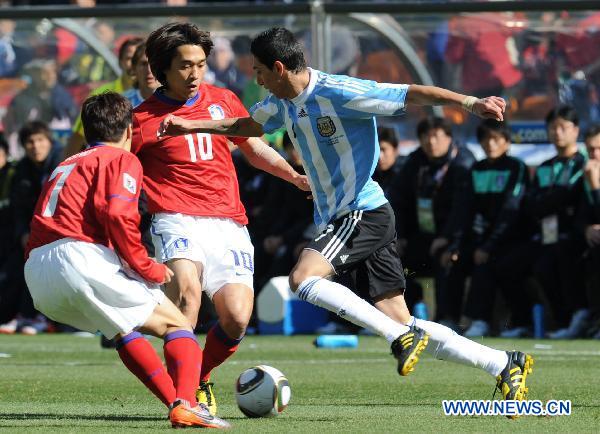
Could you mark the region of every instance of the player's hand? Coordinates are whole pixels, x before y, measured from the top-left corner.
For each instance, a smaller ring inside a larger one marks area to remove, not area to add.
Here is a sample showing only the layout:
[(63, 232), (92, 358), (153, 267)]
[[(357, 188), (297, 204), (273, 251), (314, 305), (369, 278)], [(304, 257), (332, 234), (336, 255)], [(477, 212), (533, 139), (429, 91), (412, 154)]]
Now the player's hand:
[(594, 160), (593, 159), (588, 161), (585, 168), (585, 172), (586, 178), (590, 186), (593, 190), (600, 189), (600, 161)]
[(447, 246), (449, 242), (446, 238), (440, 237), (438, 237), (433, 240), (430, 246), (430, 254), (431, 256), (435, 256), (438, 250), (439, 250)]
[(305, 175), (301, 175), (297, 174), (292, 180), (292, 183), (299, 189), (303, 191), (311, 191), (307, 176)]
[(162, 121), (157, 131), (157, 137), (160, 138), (164, 137), (168, 135), (174, 136), (186, 134), (189, 132), (188, 121), (175, 115), (169, 114)]
[(174, 273), (170, 268), (165, 265), (164, 268), (165, 268), (164, 281), (161, 283), (170, 283), (174, 274)]
[(456, 251), (445, 250), (441, 255), (440, 258), (440, 264), (442, 268), (447, 269), (457, 262), (459, 258), (459, 253)]
[(475, 265), (481, 265), (487, 263), (489, 259), (489, 253), (484, 250), (480, 249), (476, 249), (474, 253), (473, 262), (474, 260)]
[(504, 121), (504, 113), (506, 109), (506, 103), (504, 99), (500, 97), (492, 96), (490, 97), (482, 98), (478, 99), (473, 105), (472, 109), (472, 113), (482, 118), (489, 119), (493, 119), (499, 121)]
[(588, 244), (591, 247), (599, 246), (600, 244), (600, 224), (596, 224), (588, 226), (587, 227), (585, 231), (585, 237)]

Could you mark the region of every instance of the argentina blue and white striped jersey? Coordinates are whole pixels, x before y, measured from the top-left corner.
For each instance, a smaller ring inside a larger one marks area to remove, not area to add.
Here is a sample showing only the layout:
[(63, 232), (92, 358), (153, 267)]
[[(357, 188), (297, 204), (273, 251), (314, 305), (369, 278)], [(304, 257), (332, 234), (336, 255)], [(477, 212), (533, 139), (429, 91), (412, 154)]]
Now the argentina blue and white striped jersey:
[(372, 210), (388, 202), (382, 190), (371, 177), (378, 162), (379, 150), (375, 116), (380, 115), (390, 116), (403, 113), (408, 85), (379, 83), (346, 76), (329, 74), (309, 68), (310, 82), (301, 94), (290, 100), (278, 98), (271, 94), (267, 98), (250, 109), (251, 117), (263, 126), (264, 132), (272, 132), (282, 127), (286, 128), (296, 150), (300, 153), (311, 188), (315, 204), (314, 221), (321, 228), (336, 218), (355, 210)]

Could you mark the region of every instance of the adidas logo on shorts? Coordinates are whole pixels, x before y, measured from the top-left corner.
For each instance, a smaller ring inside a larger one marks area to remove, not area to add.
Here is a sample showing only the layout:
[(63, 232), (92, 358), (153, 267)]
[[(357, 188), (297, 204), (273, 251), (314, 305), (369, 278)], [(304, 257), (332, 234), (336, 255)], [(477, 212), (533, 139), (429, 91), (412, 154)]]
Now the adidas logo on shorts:
[(342, 262), (343, 263), (345, 263), (349, 256), (348, 254), (344, 254), (346, 255), (342, 255), (341, 254), (340, 259)]

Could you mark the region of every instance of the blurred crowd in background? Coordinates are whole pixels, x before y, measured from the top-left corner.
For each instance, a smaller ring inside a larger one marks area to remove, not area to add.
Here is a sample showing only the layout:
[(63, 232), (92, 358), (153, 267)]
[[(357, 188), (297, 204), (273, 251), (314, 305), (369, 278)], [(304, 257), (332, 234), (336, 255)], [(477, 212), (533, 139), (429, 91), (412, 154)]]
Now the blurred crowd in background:
[[(499, 95), (508, 101), (507, 120), (541, 124), (543, 138), (519, 137), (508, 124), (483, 122), (458, 109), (446, 108), (439, 117), (417, 110), (402, 118), (382, 120), (379, 130), (381, 156), (374, 178), (381, 184), (396, 213), (399, 246), (408, 278), (407, 299), (421, 316), (429, 316), (470, 337), (497, 335), (508, 337), (532, 336), (535, 326), (532, 311), (542, 312), (548, 338), (600, 337), (600, 127), (600, 13), (576, 15), (548, 12), (531, 14), (487, 13), (457, 15), (427, 23), (402, 20), (435, 84), (475, 96)], [(78, 114), (82, 100), (93, 91), (118, 90), (137, 106), (158, 87), (145, 58), (144, 32), (127, 30), (127, 20), (115, 23), (89, 18), (80, 24), (98, 41), (116, 54), (122, 72), (118, 77), (106, 57), (64, 27), (49, 21), (0, 20), (0, 311), (0, 332), (32, 334), (62, 328), (35, 312), (23, 278), (23, 250), (28, 238), (29, 222), (43, 183), (64, 156), (64, 147), (77, 148), (85, 143)], [(243, 201), (250, 219), (249, 230), (256, 249), (255, 289), (257, 293), (274, 276), (287, 275), (305, 244), (315, 235), (312, 204), (303, 192), (250, 166), (237, 150), (232, 149)], [(397, 53), (380, 38), (334, 23), (331, 71), (384, 82), (409, 83), (416, 81)], [(251, 34), (215, 31), (206, 82), (232, 89), (248, 107), (262, 99), (266, 92), (254, 81), (250, 48)], [(554, 145), (556, 156), (532, 168), (510, 154), (511, 144), (526, 141), (546, 141)], [(302, 165), (288, 137), (282, 132), (264, 137), (300, 172)], [(68, 2), (12, 1), (12, 5), (75, 4), (85, 7), (109, 2), (81, 0)], [(312, 41), (308, 30), (298, 30), (310, 59)], [(478, 143), (484, 151), (478, 162), (465, 143)], [(350, 325), (333, 322), (328, 331), (345, 331)], [(165, 0), (165, 4), (186, 4), (186, 0)], [(142, 231), (148, 232), (148, 218), (142, 219)]]

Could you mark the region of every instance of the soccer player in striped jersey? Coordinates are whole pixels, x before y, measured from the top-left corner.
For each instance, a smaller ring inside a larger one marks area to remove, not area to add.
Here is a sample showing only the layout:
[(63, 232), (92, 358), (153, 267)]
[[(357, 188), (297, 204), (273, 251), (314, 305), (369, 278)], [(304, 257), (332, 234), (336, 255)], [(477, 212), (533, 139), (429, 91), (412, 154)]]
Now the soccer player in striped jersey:
[[(430, 86), (379, 83), (345, 76), (332, 75), (307, 67), (301, 47), (291, 32), (283, 28), (272, 28), (255, 37), (251, 46), (258, 83), (272, 93), (251, 109), (251, 117), (226, 119), (214, 121), (186, 120), (168, 114), (161, 124), (160, 135), (177, 135), (198, 132), (236, 136), (258, 136), (284, 126), (301, 156), (310, 184), (315, 206), (314, 219), (322, 231), (305, 249), (290, 275), (290, 286), (301, 298), (331, 311), (360, 326), (371, 329), (387, 339), (398, 362), (398, 372), (402, 375), (410, 374), (430, 339), (434, 344), (429, 346), (435, 357), (482, 368), (495, 377), (504, 397), (510, 399), (523, 399), (526, 392), (525, 379), (531, 369), (532, 357), (519, 352), (508, 353), (483, 346), (460, 336), (443, 325), (411, 317), (404, 300), (405, 281), (401, 263), (397, 253), (394, 214), (380, 187), (371, 177), (378, 160), (379, 151), (375, 116), (401, 115), (407, 104), (424, 105), (457, 105), (481, 117), (502, 120), (506, 102), (500, 97), (477, 98)], [(326, 278), (351, 271), (357, 278), (357, 286), (368, 293), (375, 307), (345, 287)]]

